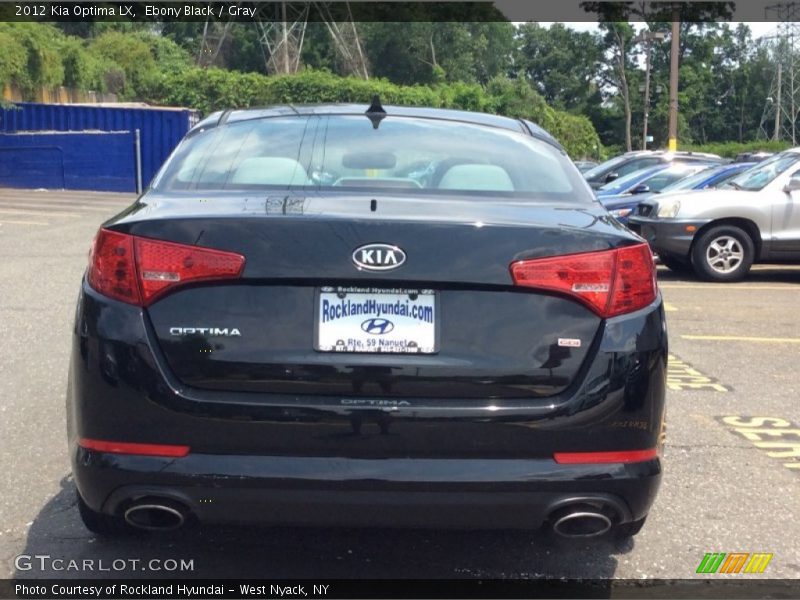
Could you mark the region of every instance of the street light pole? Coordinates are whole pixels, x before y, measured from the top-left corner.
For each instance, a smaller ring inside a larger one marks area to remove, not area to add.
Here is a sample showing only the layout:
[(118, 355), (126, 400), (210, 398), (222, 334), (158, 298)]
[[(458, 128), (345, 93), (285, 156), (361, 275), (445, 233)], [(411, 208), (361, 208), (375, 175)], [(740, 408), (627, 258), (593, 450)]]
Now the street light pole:
[(646, 42), (646, 57), (645, 62), (646, 66), (645, 73), (645, 91), (643, 117), (643, 127), (642, 150), (647, 150), (648, 123), (650, 103), (650, 71), (651, 67), (650, 46), (650, 38)]
[(643, 117), (642, 151), (647, 149), (648, 126), (650, 103), (650, 83), (651, 61), (651, 42), (654, 40), (664, 40), (666, 36), (663, 32), (644, 32), (634, 38), (633, 42), (637, 43), (641, 41), (645, 42), (645, 63), (646, 67), (645, 72), (645, 89)]

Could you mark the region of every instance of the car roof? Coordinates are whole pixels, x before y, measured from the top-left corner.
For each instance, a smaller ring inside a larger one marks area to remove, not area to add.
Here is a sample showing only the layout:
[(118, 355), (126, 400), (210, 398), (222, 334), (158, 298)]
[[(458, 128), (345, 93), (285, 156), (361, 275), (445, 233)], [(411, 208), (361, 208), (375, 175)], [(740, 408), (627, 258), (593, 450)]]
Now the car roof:
[(719, 155), (710, 153), (690, 151), (651, 150), (635, 150), (635, 151), (624, 152), (624, 156), (636, 157), (647, 156), (653, 156), (658, 157), (662, 156), (676, 158), (696, 158), (721, 159)]
[[(323, 104), (277, 105), (255, 108), (234, 109), (227, 111), (217, 111), (199, 123), (196, 127), (208, 127), (215, 122), (230, 123), (260, 118), (302, 115), (364, 115), (368, 104), (331, 103)], [(386, 105), (384, 109), (388, 115), (439, 119), (466, 122), (502, 128), (519, 132), (526, 131), (521, 120), (499, 115), (461, 110), (439, 108)], [(543, 133), (547, 133), (537, 125), (530, 123)]]
[[(435, 119), (494, 127), (529, 135), (546, 142), (565, 153), (563, 146), (547, 131), (537, 124), (525, 119), (519, 119), (486, 113), (452, 109), (425, 107), (386, 105), (382, 107), (388, 116)], [(316, 116), (337, 115), (353, 116), (366, 114), (369, 104), (341, 103), (324, 103), (310, 104), (292, 104), (236, 109), (215, 112), (198, 123), (189, 131), (188, 136), (206, 129), (230, 123), (270, 117), (316, 115)]]

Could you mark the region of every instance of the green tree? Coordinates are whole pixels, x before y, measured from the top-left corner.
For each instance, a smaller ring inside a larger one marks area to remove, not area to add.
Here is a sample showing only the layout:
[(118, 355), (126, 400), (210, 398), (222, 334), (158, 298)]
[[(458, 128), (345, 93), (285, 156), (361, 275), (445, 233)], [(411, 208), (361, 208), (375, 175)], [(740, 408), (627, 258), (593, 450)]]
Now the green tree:
[(606, 98), (613, 102), (621, 102), (624, 125), (624, 141), (626, 150), (630, 151), (632, 147), (632, 132), (631, 74), (636, 70), (636, 54), (633, 48), (634, 29), (629, 22), (610, 21), (599, 24), (602, 34), (602, 46), (606, 60), (601, 65), (599, 72), (599, 79), (604, 88)]
[(551, 106), (576, 112), (584, 112), (590, 104), (599, 102), (599, 92), (596, 80), (599, 67), (603, 60), (603, 48), (599, 37), (589, 32), (578, 32), (558, 22), (547, 28), (533, 22), (520, 25), (517, 34), (518, 49), (514, 67), (526, 77)]

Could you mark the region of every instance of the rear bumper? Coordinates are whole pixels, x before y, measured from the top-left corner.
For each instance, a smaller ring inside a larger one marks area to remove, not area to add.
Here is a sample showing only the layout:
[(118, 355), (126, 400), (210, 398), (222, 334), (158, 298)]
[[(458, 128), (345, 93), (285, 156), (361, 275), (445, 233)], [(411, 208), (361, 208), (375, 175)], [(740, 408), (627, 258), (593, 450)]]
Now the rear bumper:
[(169, 499), (185, 507), (188, 513), (201, 522), (276, 525), (371, 527), (440, 527), (473, 529), (538, 528), (554, 511), (568, 504), (591, 501), (608, 507), (616, 516), (616, 522), (627, 522), (645, 517), (660, 484), (661, 468), (659, 459), (624, 465), (558, 465), (552, 460), (391, 459), (375, 460), (333, 458), (193, 455), (178, 459), (110, 455), (78, 448), (74, 459), (75, 477), (79, 489), (89, 507), (108, 514), (120, 514), (134, 501), (145, 498)]
[[(615, 507), (620, 521), (637, 520), (648, 513), (662, 476), (660, 459), (628, 464), (556, 464), (553, 453), (639, 450), (659, 447), (662, 442), (667, 341), (661, 297), (645, 309), (606, 321), (578, 378), (562, 395), (531, 399), (411, 398), (398, 402), (351, 398), (208, 391), (187, 387), (171, 375), (149, 337), (147, 316), (136, 308), (99, 296), (85, 286), (78, 307), (67, 398), (69, 444), (77, 489), (91, 509), (116, 515), (131, 501), (144, 496), (167, 497), (181, 503), (201, 521), (349, 526), (538, 527), (559, 503), (590, 496)], [(188, 457), (164, 458), (99, 452), (78, 447), (79, 438), (119, 442), (189, 445)]]

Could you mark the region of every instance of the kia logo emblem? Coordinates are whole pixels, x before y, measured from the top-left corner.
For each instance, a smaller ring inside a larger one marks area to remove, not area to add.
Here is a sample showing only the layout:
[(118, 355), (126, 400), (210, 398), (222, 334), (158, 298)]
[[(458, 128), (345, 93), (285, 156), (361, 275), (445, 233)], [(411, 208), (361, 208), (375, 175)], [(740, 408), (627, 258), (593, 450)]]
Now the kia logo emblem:
[(364, 321), (361, 325), (362, 330), (373, 335), (383, 335), (390, 332), (394, 329), (394, 324), (386, 318), (372, 318)]
[(359, 270), (382, 271), (387, 271), (400, 267), (406, 261), (406, 255), (404, 251), (398, 247), (393, 245), (377, 243), (361, 246), (354, 251), (352, 257), (353, 262)]

